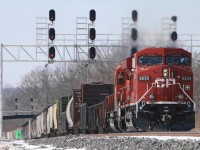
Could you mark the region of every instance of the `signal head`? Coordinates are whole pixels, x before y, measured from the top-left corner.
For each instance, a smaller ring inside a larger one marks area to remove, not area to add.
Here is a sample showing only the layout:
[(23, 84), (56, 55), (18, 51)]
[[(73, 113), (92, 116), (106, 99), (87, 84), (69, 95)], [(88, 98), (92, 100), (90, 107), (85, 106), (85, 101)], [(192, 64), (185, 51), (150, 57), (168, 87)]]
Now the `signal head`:
[(55, 10), (51, 9), (49, 12), (49, 20), (53, 22), (55, 19)]
[(96, 36), (96, 32), (95, 28), (90, 28), (89, 34), (89, 38), (92, 40), (95, 40)]
[(54, 40), (55, 38), (55, 29), (54, 28), (50, 28), (49, 31), (49, 38), (50, 40)]
[(174, 23), (175, 22), (177, 21), (177, 16), (172, 16), (171, 19)]
[(138, 37), (138, 33), (136, 28), (132, 28), (131, 33), (131, 38), (135, 41), (136, 41)]
[(137, 10), (133, 10), (132, 13), (132, 20), (136, 22), (138, 18), (138, 15)]
[(90, 47), (89, 51), (89, 55), (90, 59), (94, 59), (96, 55), (96, 51), (95, 47)]
[(55, 57), (55, 48), (54, 47), (50, 47), (49, 50), (49, 57), (50, 59), (54, 59)]
[(171, 33), (171, 37), (172, 41), (176, 41), (178, 37), (177, 33), (178, 32), (174, 31)]
[(89, 15), (90, 22), (91, 20), (92, 22), (96, 20), (96, 12), (94, 9), (90, 10)]

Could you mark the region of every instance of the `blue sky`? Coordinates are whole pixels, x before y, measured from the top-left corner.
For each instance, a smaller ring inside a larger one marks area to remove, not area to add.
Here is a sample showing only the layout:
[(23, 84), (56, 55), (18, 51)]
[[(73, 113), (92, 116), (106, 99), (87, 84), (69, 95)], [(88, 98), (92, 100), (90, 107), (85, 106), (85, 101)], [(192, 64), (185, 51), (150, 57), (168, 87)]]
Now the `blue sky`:
[[(50, 9), (54, 9), (56, 12), (56, 33), (70, 33), (75, 34), (76, 17), (87, 17), (90, 9), (95, 9), (97, 14), (96, 25), (97, 33), (111, 33), (115, 34), (121, 33), (121, 17), (131, 17), (131, 11), (134, 9), (138, 10), (139, 16), (138, 25), (147, 30), (153, 30), (155, 31), (160, 29), (160, 22), (162, 17), (170, 17), (173, 15), (178, 15), (177, 29), (178, 33), (189, 33), (196, 34), (200, 33), (200, 0), (0, 0), (0, 23), (0, 42), (4, 44), (35, 44), (36, 22), (36, 17), (48, 17), (48, 13)], [(4, 63), (4, 83), (14, 86), (18, 85), (22, 76), (37, 66), (43, 66), (46, 64), (16, 63)]]

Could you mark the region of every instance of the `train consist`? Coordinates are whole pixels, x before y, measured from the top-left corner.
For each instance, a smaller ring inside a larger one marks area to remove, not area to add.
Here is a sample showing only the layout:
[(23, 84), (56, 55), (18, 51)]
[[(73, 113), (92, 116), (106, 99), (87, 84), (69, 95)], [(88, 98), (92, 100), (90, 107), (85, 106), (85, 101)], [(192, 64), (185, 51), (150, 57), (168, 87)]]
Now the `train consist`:
[[(114, 84), (93, 83), (91, 84), (82, 84), (80, 89), (74, 89), (72, 97), (62, 97), (54, 104), (45, 109), (34, 118), (25, 123), (24, 125), (14, 131), (4, 133), (8, 139), (16, 139), (16, 133), (22, 134), (22, 139), (28, 139), (53, 136), (71, 133), (77, 134), (80, 133), (96, 133), (119, 132), (155, 131), (188, 131), (195, 127), (195, 103), (193, 99), (193, 83), (192, 60), (191, 53), (181, 48), (172, 48), (167, 47), (159, 48), (147, 48), (137, 52), (137, 43), (138, 33), (136, 28), (138, 16), (137, 10), (133, 10), (132, 13), (133, 27), (131, 30), (131, 35), (133, 46), (131, 50), (131, 56), (123, 60), (121, 64), (117, 66), (114, 72)], [(173, 43), (177, 40), (177, 34), (175, 29), (170, 35)], [(175, 24), (177, 17), (173, 16), (171, 19)], [(94, 59), (95, 55), (89, 58)]]
[[(80, 89), (75, 89), (72, 98), (63, 97), (53, 105), (46, 109), (36, 117), (30, 120), (20, 128), (16, 130), (22, 130), (22, 138), (25, 139), (36, 138), (51, 135), (56, 135), (68, 133), (94, 133), (117, 132), (146, 131), (168, 130), (179, 131), (185, 131), (190, 130), (195, 127), (195, 103), (193, 99), (193, 75), (191, 66), (192, 62), (191, 53), (181, 48), (147, 48), (138, 52), (137, 52), (122, 62), (121, 65), (117, 66), (114, 74), (115, 80), (115, 84), (103, 84), (99, 83), (91, 84), (83, 84)], [(7, 138), (13, 138), (15, 134), (15, 131), (7, 133)]]

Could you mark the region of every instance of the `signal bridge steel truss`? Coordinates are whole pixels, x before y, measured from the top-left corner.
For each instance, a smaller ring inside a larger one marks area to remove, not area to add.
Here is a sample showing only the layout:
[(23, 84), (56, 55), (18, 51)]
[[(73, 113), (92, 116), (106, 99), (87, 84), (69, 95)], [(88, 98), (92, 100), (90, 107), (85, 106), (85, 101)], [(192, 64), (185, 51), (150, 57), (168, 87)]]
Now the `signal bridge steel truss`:
[[(3, 62), (48, 62), (48, 45), (3, 45), (2, 43), (1, 48), (4, 57), (3, 58)], [(66, 44), (55, 44), (54, 46), (56, 50), (56, 56), (53, 62), (77, 62), (88, 61), (88, 52), (87, 45)], [(116, 49), (114, 48), (124, 47), (126, 46), (120, 45), (119, 46), (120, 39), (112, 40), (107, 39), (109, 40), (100, 40), (95, 42), (99, 42), (99, 44), (91, 45), (89, 46), (93, 46), (97, 49), (97, 53), (101, 59), (101, 61), (120, 61), (118, 60), (108, 60), (103, 53), (107, 51), (108, 51), (109, 48)], [(109, 35), (102, 35), (104, 34), (98, 36), (105, 36), (108, 38), (116, 37), (120, 37), (120, 35), (113, 35), (115, 34)], [(68, 42), (66, 39), (64, 43)], [(112, 44), (108, 44), (112, 42)]]
[[(3, 56), (1, 61), (6, 62), (48, 62), (48, 45), (7, 45), (1, 44), (1, 51)], [(56, 58), (52, 61), (55, 62), (80, 62), (89, 61), (88, 56), (88, 52), (87, 45), (65, 44), (56, 44), (55, 46), (54, 44), (56, 51)], [(107, 36), (108, 40), (96, 40), (96, 44), (94, 45), (89, 45), (96, 47), (97, 51), (97, 53), (101, 59), (101, 61), (107, 61), (105, 62), (114, 61), (122, 61), (120, 60), (108, 60), (104, 54), (107, 51), (111, 48), (114, 50), (117, 48), (126, 48), (126, 46), (121, 43), (122, 41), (119, 34), (105, 35), (106, 34), (103, 34), (99, 36)], [(200, 35), (183, 34), (179, 35), (180, 39), (177, 41), (179, 42), (178, 46), (182, 47), (187, 50), (191, 52), (192, 52), (196, 51), (198, 54), (198, 50), (200, 46)], [(113, 37), (117, 38), (114, 40), (109, 40), (109, 38)], [(112, 42), (112, 46), (111, 44), (108, 44)]]

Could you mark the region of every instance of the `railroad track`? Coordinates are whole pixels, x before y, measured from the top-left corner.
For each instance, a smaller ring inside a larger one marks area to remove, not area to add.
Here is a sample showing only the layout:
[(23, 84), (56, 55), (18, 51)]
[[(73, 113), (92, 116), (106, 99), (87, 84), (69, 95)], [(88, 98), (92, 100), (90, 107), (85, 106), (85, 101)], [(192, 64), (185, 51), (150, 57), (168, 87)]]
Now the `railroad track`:
[(146, 136), (168, 136), (181, 137), (185, 136), (183, 137), (200, 137), (200, 132), (133, 132), (131, 133), (117, 133), (101, 134), (91, 134), (91, 136), (95, 136), (102, 137), (107, 136), (111, 137), (118, 136), (139, 136), (137, 137), (141, 136), (143, 137)]

